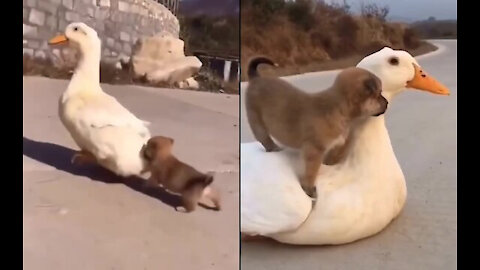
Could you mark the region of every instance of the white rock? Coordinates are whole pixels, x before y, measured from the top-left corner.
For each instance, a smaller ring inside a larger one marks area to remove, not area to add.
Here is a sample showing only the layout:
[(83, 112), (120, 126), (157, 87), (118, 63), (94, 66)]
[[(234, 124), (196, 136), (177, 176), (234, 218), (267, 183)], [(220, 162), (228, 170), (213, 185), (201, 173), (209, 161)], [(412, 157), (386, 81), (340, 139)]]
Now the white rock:
[(36, 51), (34, 55), (34, 58), (43, 59), (41, 60), (46, 59), (46, 55), (44, 51)]
[(178, 83), (178, 88), (183, 89), (188, 88), (188, 83), (185, 81), (181, 81), (179, 82)]
[[(189, 78), (201, 68), (202, 64), (200, 60), (196, 57), (192, 56), (188, 56), (183, 58), (173, 59), (167, 62), (159, 63), (153, 63), (154, 67), (151, 72), (146, 73), (146, 77), (149, 81), (157, 83), (160, 82), (166, 82), (170, 84), (177, 82), (183, 81)], [(135, 59), (134, 64), (135, 66)]]
[(146, 76), (147, 80), (157, 83), (162, 82), (166, 82), (171, 84), (180, 82), (192, 77), (192, 75), (199, 71), (202, 65), (201, 61), (196, 56), (185, 56), (184, 51), (184, 42), (180, 39), (174, 37), (170, 35), (157, 35), (152, 37), (144, 37), (139, 39), (136, 49), (132, 57), (133, 70), (136, 77), (141, 77)]
[(199, 83), (192, 77), (188, 78), (187, 77), (186, 81), (188, 84), (189, 88), (194, 89), (198, 89), (199, 87)]

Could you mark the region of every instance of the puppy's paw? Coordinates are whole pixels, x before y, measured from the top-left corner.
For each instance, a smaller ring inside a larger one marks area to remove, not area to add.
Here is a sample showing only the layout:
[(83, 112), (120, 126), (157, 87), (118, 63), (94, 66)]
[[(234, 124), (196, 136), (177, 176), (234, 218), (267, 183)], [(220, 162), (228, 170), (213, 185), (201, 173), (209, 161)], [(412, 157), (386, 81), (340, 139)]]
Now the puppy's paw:
[(316, 200), (317, 197), (317, 193), (316, 186), (310, 187), (302, 186), (302, 188), (308, 196), (314, 200)]

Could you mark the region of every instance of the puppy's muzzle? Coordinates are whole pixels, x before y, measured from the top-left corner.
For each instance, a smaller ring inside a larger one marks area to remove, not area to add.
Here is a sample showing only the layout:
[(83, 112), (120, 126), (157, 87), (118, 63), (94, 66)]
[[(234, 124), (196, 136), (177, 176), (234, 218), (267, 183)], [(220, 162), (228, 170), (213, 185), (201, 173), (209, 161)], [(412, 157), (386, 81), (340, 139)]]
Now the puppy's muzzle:
[(376, 117), (381, 115), (385, 113), (388, 107), (388, 102), (382, 95), (380, 102), (380, 111), (376, 114), (372, 115)]

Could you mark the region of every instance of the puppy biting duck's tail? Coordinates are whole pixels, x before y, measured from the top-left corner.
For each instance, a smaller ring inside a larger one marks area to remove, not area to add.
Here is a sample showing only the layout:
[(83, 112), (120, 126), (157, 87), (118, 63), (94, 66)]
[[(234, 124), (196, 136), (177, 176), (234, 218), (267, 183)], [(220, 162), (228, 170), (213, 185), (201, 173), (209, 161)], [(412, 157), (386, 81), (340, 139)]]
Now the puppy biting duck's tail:
[(257, 68), (258, 68), (258, 65), (263, 64), (267, 64), (278, 67), (279, 65), (268, 58), (264, 56), (258, 56), (251, 59), (250, 60), (248, 64), (248, 78), (251, 79), (259, 76)]

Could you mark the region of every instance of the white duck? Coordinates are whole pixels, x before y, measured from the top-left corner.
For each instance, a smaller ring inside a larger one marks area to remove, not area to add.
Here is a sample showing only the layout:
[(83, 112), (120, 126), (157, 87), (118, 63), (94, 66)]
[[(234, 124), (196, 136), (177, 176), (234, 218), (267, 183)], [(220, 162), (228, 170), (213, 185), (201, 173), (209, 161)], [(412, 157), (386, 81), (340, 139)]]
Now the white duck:
[[(311, 200), (300, 187), (298, 177), (301, 159), (297, 153), (287, 151), (266, 153), (258, 142), (241, 144), (241, 231), (246, 234), (268, 236), (281, 242), (293, 244), (339, 244), (351, 242), (374, 234), (382, 230), (399, 214), (405, 203), (407, 191), (404, 176), (393, 151), (383, 116), (368, 118), (357, 131), (349, 155), (343, 163), (332, 166), (322, 165), (316, 186), (318, 197), (313, 210)], [(369, 70), (382, 80), (383, 94), (389, 101), (406, 87), (424, 90), (437, 94), (448, 95), (450, 91), (434, 79), (423, 72), (415, 59), (405, 51), (394, 50), (387, 47), (365, 58), (356, 66)]]
[(66, 27), (65, 34), (57, 36), (49, 41), (50, 45), (65, 43), (78, 48), (81, 54), (81, 58), (68, 87), (59, 99), (59, 115), (62, 122), (74, 140), (81, 150), (74, 155), (72, 161), (94, 161), (121, 176), (140, 175), (144, 165), (139, 153), (144, 143), (151, 137), (147, 127), (148, 123), (139, 119), (125, 108), (113, 97), (105, 93), (100, 86), (99, 75), (99, 68), (101, 53), (101, 42), (95, 30), (82, 23), (72, 23)]

